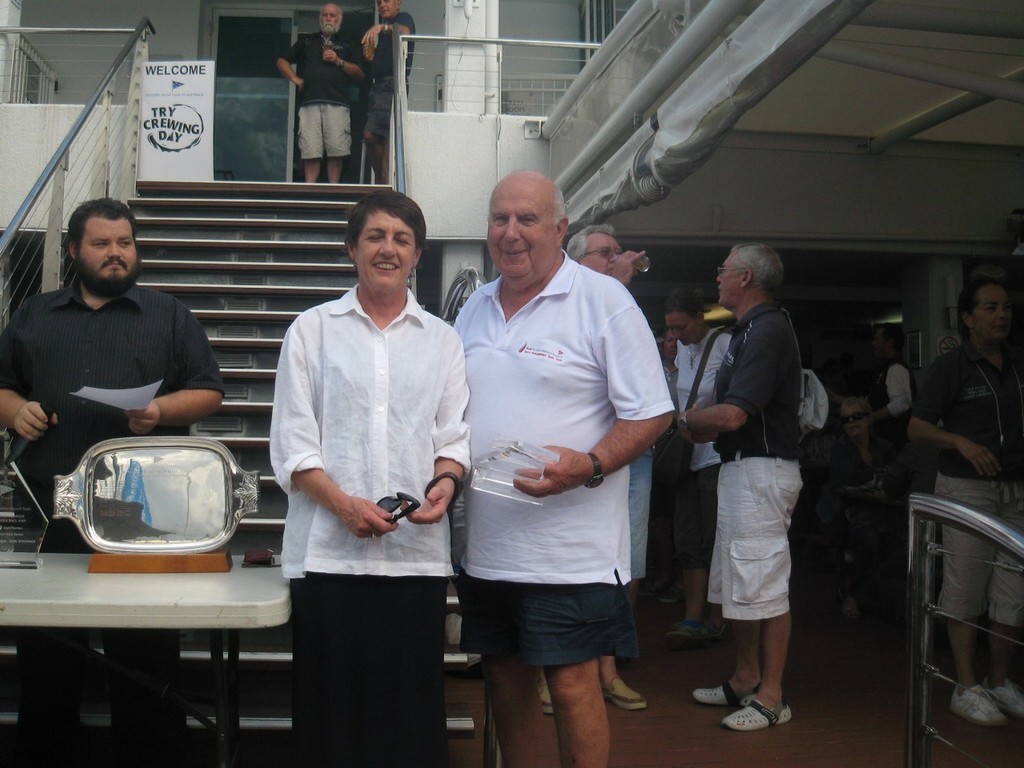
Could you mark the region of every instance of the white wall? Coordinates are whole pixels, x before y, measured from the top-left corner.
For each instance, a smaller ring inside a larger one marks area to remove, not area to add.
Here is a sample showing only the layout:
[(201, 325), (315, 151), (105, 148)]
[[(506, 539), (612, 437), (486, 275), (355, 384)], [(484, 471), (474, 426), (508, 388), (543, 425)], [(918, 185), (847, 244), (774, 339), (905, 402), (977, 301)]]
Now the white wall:
[(87, 2), (80, 0), (23, 0), (22, 26), (105, 27), (120, 28), (135, 27), (142, 17), (148, 17), (157, 31), (151, 42), (151, 58), (155, 60), (166, 59), (195, 59), (197, 54), (200, 0), (144, 0), (107, 0)]
[(530, 169), (547, 173), (547, 142), (525, 139), (524, 118), (514, 117), (414, 113), (409, 115), (407, 154), (418, 159), (409, 173), (407, 192), (422, 206), (429, 225), (431, 239), (469, 239), (482, 241), (485, 237), (489, 194), (498, 180), (516, 169)]
[(3, 173), (4, 183), (0, 185), (0, 221), (4, 227), (10, 220), (81, 111), (81, 106), (57, 106), (45, 109), (29, 105), (0, 105), (0, 156), (3, 160)]

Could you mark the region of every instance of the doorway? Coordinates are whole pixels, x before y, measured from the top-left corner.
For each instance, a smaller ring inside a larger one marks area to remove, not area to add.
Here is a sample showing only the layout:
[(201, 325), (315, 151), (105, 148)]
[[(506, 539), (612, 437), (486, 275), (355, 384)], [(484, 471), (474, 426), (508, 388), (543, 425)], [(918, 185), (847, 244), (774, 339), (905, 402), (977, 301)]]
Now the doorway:
[[(295, 93), (289, 82), (277, 71), (276, 62), (301, 34), (318, 32), (319, 10), (282, 8), (262, 10), (250, 9), (215, 8), (213, 14), (212, 56), (216, 62), (215, 134), (214, 143), (215, 178), (222, 180), (287, 182), (303, 182), (304, 176), (297, 146)], [(362, 133), (365, 122), (370, 81), (369, 77), (352, 88), (351, 107), (352, 155), (345, 161), (342, 183), (359, 183), (367, 172), (362, 166)], [(344, 17), (340, 34), (359, 52), (363, 33), (374, 23), (376, 9), (346, 9), (343, 3)]]
[(292, 45), (292, 11), (222, 10), (215, 11), (213, 49), (216, 64), (214, 157), (215, 179), (222, 180), (280, 182), (290, 179), (292, 121), (290, 85), (276, 70), (276, 59)]

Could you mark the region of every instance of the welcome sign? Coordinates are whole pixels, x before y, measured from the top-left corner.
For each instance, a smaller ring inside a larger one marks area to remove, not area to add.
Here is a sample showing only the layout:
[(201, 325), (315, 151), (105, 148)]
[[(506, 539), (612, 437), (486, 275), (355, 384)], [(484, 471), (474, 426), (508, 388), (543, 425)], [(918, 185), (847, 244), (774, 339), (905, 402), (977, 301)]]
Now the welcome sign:
[(212, 60), (186, 62), (148, 62), (144, 66), (140, 112), (138, 180), (208, 181), (213, 179), (213, 124), (215, 81), (215, 64)]

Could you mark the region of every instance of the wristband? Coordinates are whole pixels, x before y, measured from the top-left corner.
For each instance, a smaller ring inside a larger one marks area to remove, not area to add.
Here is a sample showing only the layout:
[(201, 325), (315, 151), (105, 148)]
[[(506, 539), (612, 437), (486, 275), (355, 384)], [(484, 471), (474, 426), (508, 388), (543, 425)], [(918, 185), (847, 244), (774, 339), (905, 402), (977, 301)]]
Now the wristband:
[(443, 479), (450, 479), (453, 481), (455, 488), (449, 503), (448, 508), (450, 510), (456, 499), (461, 495), (463, 487), (463, 482), (454, 472), (442, 472), (434, 477), (427, 485), (424, 492), (424, 499), (437, 483)]

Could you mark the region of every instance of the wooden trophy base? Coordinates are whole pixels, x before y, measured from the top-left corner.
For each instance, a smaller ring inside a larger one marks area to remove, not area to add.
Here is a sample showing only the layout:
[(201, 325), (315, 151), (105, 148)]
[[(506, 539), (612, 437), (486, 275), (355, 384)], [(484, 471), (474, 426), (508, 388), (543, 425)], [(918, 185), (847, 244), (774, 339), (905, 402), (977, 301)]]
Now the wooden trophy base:
[(227, 548), (221, 548), (210, 552), (202, 553), (134, 554), (96, 552), (91, 556), (88, 571), (92, 573), (214, 573), (231, 571), (233, 558)]

